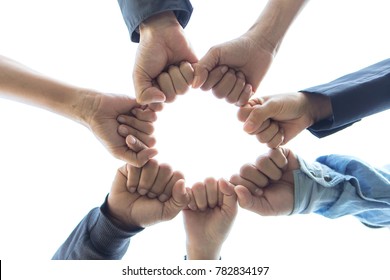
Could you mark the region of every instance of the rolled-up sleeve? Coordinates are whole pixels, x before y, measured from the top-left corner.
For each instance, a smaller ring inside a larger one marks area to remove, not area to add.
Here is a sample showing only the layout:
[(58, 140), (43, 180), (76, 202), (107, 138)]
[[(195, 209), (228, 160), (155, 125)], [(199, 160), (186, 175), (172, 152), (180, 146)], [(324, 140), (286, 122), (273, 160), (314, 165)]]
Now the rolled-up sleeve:
[(151, 0), (118, 0), (119, 5), (125, 22), (127, 26), (132, 42), (139, 42), (140, 38), (140, 33), (137, 31), (139, 24), (154, 14), (156, 14), (167, 11), (173, 11), (182, 27), (184, 28), (187, 24), (192, 14), (193, 8), (189, 0), (167, 0), (163, 1)]
[(316, 213), (328, 218), (336, 218), (348, 215), (354, 216), (365, 225), (373, 227), (379, 227), (390, 226), (390, 175), (387, 171), (374, 168), (358, 159), (349, 156), (333, 155), (319, 157), (316, 162), (310, 164), (299, 158), (301, 168), (294, 173), (295, 194), (294, 201), (294, 208), (292, 214), (301, 214)]

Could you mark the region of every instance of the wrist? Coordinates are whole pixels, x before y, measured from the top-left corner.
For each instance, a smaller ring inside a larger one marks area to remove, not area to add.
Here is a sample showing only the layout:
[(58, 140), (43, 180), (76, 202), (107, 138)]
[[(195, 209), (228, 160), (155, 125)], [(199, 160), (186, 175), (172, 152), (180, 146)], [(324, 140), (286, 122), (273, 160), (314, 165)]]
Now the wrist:
[(174, 27), (180, 27), (181, 29), (181, 26), (177, 19), (175, 15), (172, 11), (167, 11), (153, 15), (144, 21), (139, 25), (139, 31), (142, 39), (142, 35), (146, 35), (144, 34), (148, 32), (153, 32), (156, 30), (166, 30), (167, 28)]
[(311, 93), (301, 92), (302, 95), (305, 100), (306, 105), (308, 109), (308, 116), (311, 121), (311, 125), (312, 125), (320, 121), (331, 118), (333, 114), (332, 109), (330, 98), (321, 94), (315, 94)]
[(187, 242), (187, 259), (190, 260), (219, 260), (220, 258), (220, 253), (222, 245), (223, 244), (205, 244), (203, 243), (199, 245), (192, 244)]
[(78, 122), (88, 127), (94, 115), (98, 112), (101, 101), (101, 95), (100, 93), (85, 89), (78, 89), (75, 93), (76, 97), (74, 102), (70, 105), (71, 111), (71, 115), (74, 121)]

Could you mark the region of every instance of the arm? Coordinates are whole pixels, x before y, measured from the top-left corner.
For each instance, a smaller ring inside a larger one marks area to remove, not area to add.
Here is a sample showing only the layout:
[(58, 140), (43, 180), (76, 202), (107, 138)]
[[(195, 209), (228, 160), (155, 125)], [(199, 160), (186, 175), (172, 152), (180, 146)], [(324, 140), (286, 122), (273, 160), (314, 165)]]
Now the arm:
[(359, 120), (370, 115), (386, 110), (390, 108), (390, 58), (350, 74), (346, 75), (326, 84), (320, 85), (303, 90), (301, 91), (311, 95), (317, 95), (326, 97), (330, 100), (333, 113), (327, 118), (314, 124), (309, 130), (318, 137), (323, 137), (329, 135), (347, 127)]
[(207, 81), (209, 74), (215, 67), (225, 65), (243, 73), (245, 75), (247, 83), (253, 86), (253, 91), (256, 91), (272, 62), (273, 58), (276, 54), (289, 27), (302, 9), (307, 1), (303, 0), (269, 0), (266, 6), (259, 17), (253, 25), (245, 34), (234, 40), (212, 47), (194, 68), (195, 72), (193, 87), (198, 88)]
[(364, 224), (371, 227), (377, 227), (390, 226), (390, 174), (382, 170), (376, 169), (360, 160), (350, 156), (332, 155), (319, 157), (315, 163), (310, 164), (299, 158), (301, 168), (295, 172), (294, 176), (295, 180), (295, 200), (293, 214), (297, 214), (316, 213), (329, 218), (336, 218), (347, 215), (353, 215)]
[[(174, 172), (170, 169), (162, 168), (162, 165), (158, 165), (156, 161), (152, 160), (142, 168), (138, 168), (128, 165), (122, 167), (118, 170), (112, 186), (111, 191), (101, 209), (95, 208), (85, 217), (55, 254), (53, 259), (121, 259), (129, 246), (130, 238), (141, 231), (146, 227), (160, 222), (170, 220), (176, 216), (188, 203), (190, 198), (185, 188), (184, 180), (174, 177)], [(149, 178), (153, 181), (151, 187), (157, 195), (153, 198), (143, 196), (136, 192), (129, 192), (128, 181), (136, 181), (142, 184), (142, 179), (139, 175), (143, 169), (152, 169), (157, 165), (157, 172)], [(166, 188), (170, 188), (169, 192), (171, 195), (162, 202), (156, 197), (164, 192)]]
[(212, 178), (208, 178), (202, 183), (196, 183), (191, 189), (191, 201), (188, 209), (183, 210), (184, 225), (186, 233), (186, 237), (187, 259), (192, 260), (216, 260), (220, 258), (220, 253), (222, 246), (228, 235), (237, 214), (237, 198), (234, 192), (233, 186), (228, 182), (222, 179), (217, 181)]
[(178, 21), (183, 28), (186, 26), (191, 16), (193, 9), (190, 1), (186, 0), (167, 0), (163, 1), (147, 0), (118, 0), (119, 5), (125, 22), (129, 31), (132, 42), (139, 42), (140, 38), (139, 29), (139, 25), (148, 18), (156, 14), (167, 11), (173, 11)]
[[(142, 150), (140, 154), (128, 148), (125, 142), (125, 138), (120, 135), (118, 131), (120, 128), (124, 129), (124, 126), (120, 126), (119, 119), (119, 115), (124, 118), (124, 123), (131, 134), (139, 138), (148, 147), (154, 146), (155, 140), (152, 135), (153, 129), (152, 123), (156, 118), (156, 114), (148, 109), (142, 108), (136, 103), (134, 99), (126, 96), (110, 94), (104, 94), (96, 91), (80, 88), (57, 81), (28, 68), (17, 62), (0, 55), (0, 97), (8, 98), (13, 100), (40, 107), (68, 118), (82, 124), (91, 130), (107, 149), (116, 157), (136, 165), (141, 166), (156, 154), (156, 150), (148, 148)], [(134, 113), (130, 113), (133, 109)]]

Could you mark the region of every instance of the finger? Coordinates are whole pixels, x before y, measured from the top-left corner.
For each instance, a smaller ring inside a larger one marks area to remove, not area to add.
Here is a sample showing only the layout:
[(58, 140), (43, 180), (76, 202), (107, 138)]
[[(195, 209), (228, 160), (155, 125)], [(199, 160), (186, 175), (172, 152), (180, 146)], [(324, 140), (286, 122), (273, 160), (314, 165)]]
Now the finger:
[(216, 85), (218, 84), (218, 83), (223, 77), (228, 70), (229, 70), (227, 66), (219, 66), (214, 69), (212, 69), (208, 75), (207, 79), (201, 87), (202, 90), (207, 91), (211, 89)]
[(233, 89), (236, 82), (236, 77), (234, 69), (230, 69), (223, 77), (219, 83), (214, 87), (212, 89), (213, 93), (217, 98), (221, 99), (227, 97)]
[(154, 86), (150, 83), (151, 84), (146, 86), (148, 87), (142, 86), (135, 87), (138, 88), (144, 88), (142, 91), (136, 90), (136, 93), (140, 92), (136, 97), (137, 103), (142, 104), (140, 105), (145, 105), (153, 103), (160, 103), (165, 102), (166, 98), (164, 93), (156, 87)]
[(183, 76), (185, 79), (188, 86), (192, 85), (192, 84), (194, 77), (194, 70), (192, 66), (189, 62), (185, 61), (180, 64), (180, 71)]
[(223, 195), (223, 205), (225, 205), (230, 208), (232, 208), (236, 207), (237, 203), (237, 198), (236, 194), (234, 190), (234, 185), (224, 179), (219, 179), (218, 182), (219, 189), (220, 191)]
[(158, 196), (163, 193), (164, 190), (170, 179), (172, 178), (173, 172), (172, 168), (167, 164), (160, 164), (158, 174), (156, 179), (151, 189), (149, 190), (148, 195), (149, 198), (154, 198)]
[(148, 192), (151, 188), (157, 176), (158, 172), (158, 164), (156, 160), (150, 159), (145, 165), (142, 169), (137, 190), (140, 195), (144, 195), (148, 193)]
[(232, 89), (226, 98), (227, 102), (230, 103), (235, 103), (238, 101), (241, 94), (245, 86), (245, 77), (243, 73), (241, 72), (237, 72), (236, 75), (236, 81)]
[(155, 145), (156, 141), (156, 140), (153, 135), (149, 135), (133, 128), (129, 126), (122, 124), (118, 126), (118, 131), (117, 131), (119, 135), (125, 138), (129, 135), (131, 135), (138, 139), (148, 147), (152, 147)]
[(219, 62), (219, 49), (214, 47), (210, 49), (202, 59), (197, 63), (193, 65), (194, 67), (194, 80), (192, 84), (193, 89), (194, 88), (198, 88), (202, 86), (207, 79), (208, 77), (209, 72), (217, 66)]
[(236, 103), (237, 106), (242, 106), (246, 104), (249, 100), (251, 96), (253, 96), (254, 93), (251, 85), (247, 84), (242, 91), (237, 102)]
[(126, 184), (127, 188), (130, 193), (135, 193), (137, 189), (141, 173), (141, 169), (129, 164), (126, 165), (127, 171), (127, 180)]
[[(157, 115), (155, 111), (150, 109), (148, 109), (134, 108), (131, 112), (138, 120), (148, 122), (153, 122), (157, 120)], [(162, 105), (161, 103), (157, 103), (157, 104)], [(122, 123), (119, 119), (117, 120)], [(122, 115), (118, 116), (121, 117)]]
[(244, 122), (245, 122), (254, 108), (254, 107), (248, 104), (244, 104), (246, 105), (240, 107), (237, 113), (237, 117), (239, 121)]
[(179, 67), (174, 65), (173, 65), (169, 67), (168, 71), (172, 81), (174, 88), (175, 92), (177, 95), (181, 95), (187, 92), (189, 88), (185, 79), (180, 71)]
[(284, 131), (281, 127), (277, 133), (267, 144), (268, 147), (272, 149), (279, 147), (284, 141)]
[(205, 184), (201, 182), (196, 182), (192, 187), (192, 193), (197, 207), (200, 211), (204, 211), (206, 210), (208, 205), (207, 202), (207, 197)]
[(253, 183), (258, 188), (264, 187), (268, 185), (269, 181), (267, 177), (253, 165), (249, 164), (246, 164), (240, 168), (240, 176), (244, 179)]
[(152, 158), (158, 154), (157, 150), (153, 148), (149, 148), (143, 143), (132, 135), (128, 135), (126, 138), (126, 143), (129, 149), (126, 150), (122, 159), (138, 168), (139, 168), (143, 166)]
[[(276, 136), (279, 131), (279, 127), (278, 123), (274, 121), (270, 121), (269, 124), (269, 126), (265, 129), (259, 132), (253, 132), (256, 134), (256, 138), (262, 143), (268, 143), (272, 138)], [(261, 126), (260, 128), (257, 130), (261, 130)]]
[(152, 103), (148, 105), (148, 108), (153, 111), (156, 112), (162, 111), (163, 107), (164, 107), (164, 103)]
[(196, 205), (196, 202), (194, 196), (192, 192), (192, 188), (188, 188), (187, 191), (190, 197), (190, 200), (188, 204), (188, 208), (194, 211), (197, 211), (198, 209)]
[(240, 175), (236, 174), (230, 178), (230, 182), (234, 185), (241, 185), (245, 187), (254, 195), (259, 196), (263, 194), (263, 190), (250, 181), (247, 180), (241, 177)]
[(117, 119), (120, 124), (126, 125), (139, 131), (145, 133), (149, 135), (153, 133), (154, 131), (154, 127), (152, 122), (139, 120), (139, 119), (133, 116), (124, 115), (120, 115)]
[(288, 163), (286, 155), (283, 153), (286, 151), (280, 148), (275, 148), (277, 149), (271, 149), (268, 153), (269, 157), (275, 165), (279, 168), (284, 168), (287, 164)]
[(278, 180), (280, 179), (282, 175), (282, 171), (280, 169), (273, 161), (268, 155), (262, 155), (257, 158), (255, 165), (258, 170), (270, 179), (273, 180)]
[(272, 118), (276, 112), (273, 111), (272, 105), (265, 105), (271, 103), (266, 103), (263, 105), (258, 105), (252, 110), (244, 124), (244, 131), (251, 134), (257, 131), (261, 126), (267, 119), (272, 119)]
[(166, 99), (165, 102), (169, 103), (174, 101), (175, 97), (176, 99), (176, 94), (175, 89), (173, 83), (169, 74), (165, 72), (162, 72), (157, 78), (157, 82), (160, 88), (165, 95)]
[(184, 179), (184, 175), (180, 172), (178, 171), (174, 171), (172, 176), (165, 188), (162, 194), (158, 196), (158, 199), (162, 202), (164, 202), (168, 200), (171, 196), (173, 187), (178, 180)]
[(170, 213), (170, 214), (168, 218), (171, 219), (174, 217), (183, 209), (189, 204), (190, 200), (190, 196), (185, 186), (185, 182), (183, 179), (179, 179), (181, 180), (176, 181), (172, 189), (172, 195), (168, 203), (170, 210), (171, 211), (166, 211)]
[(213, 208), (217, 206), (218, 202), (218, 185), (216, 180), (215, 179), (210, 177), (205, 179), (204, 182), (206, 192), (207, 202), (208, 207), (213, 209)]
[(252, 210), (254, 208), (255, 202), (256, 197), (252, 195), (252, 194), (246, 187), (241, 185), (237, 185), (234, 189), (235, 193), (236, 193), (238, 202), (241, 208), (248, 210)]

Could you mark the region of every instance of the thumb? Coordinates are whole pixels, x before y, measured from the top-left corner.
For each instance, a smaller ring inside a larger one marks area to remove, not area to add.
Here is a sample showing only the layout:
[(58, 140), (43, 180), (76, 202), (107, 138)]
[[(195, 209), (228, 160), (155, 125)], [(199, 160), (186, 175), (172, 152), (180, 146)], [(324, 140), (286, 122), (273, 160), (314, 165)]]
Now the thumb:
[(172, 194), (171, 198), (167, 201), (165, 203), (166, 206), (164, 215), (165, 220), (169, 220), (174, 218), (180, 211), (187, 207), (187, 206), (190, 201), (190, 196), (185, 186), (185, 182), (183, 179), (179, 179), (174, 185), (172, 190)]
[(223, 195), (224, 195), (223, 200), (223, 205), (224, 205), (230, 208), (235, 208), (237, 204), (237, 196), (234, 190), (234, 185), (229, 182), (225, 179), (220, 178), (218, 181), (219, 188)]
[[(164, 93), (156, 87), (155, 87), (151, 85), (147, 85), (149, 86), (143, 89), (145, 90), (139, 91), (137, 91), (136, 95), (137, 94), (137, 102), (142, 105), (145, 105), (153, 103), (161, 103), (165, 101), (166, 97)], [(139, 85), (140, 88), (144, 87), (141, 85)]]
[(219, 65), (219, 60), (220, 55), (219, 54), (219, 50), (216, 48), (211, 48), (206, 54), (204, 57), (199, 60), (199, 62), (193, 65), (194, 71), (194, 79), (192, 85), (193, 88), (198, 88), (202, 86), (204, 84), (208, 77), (209, 72), (217, 66)]
[(235, 192), (237, 196), (238, 202), (241, 208), (245, 209), (250, 210), (253, 208), (254, 204), (254, 197), (249, 190), (245, 187), (241, 185), (237, 185), (234, 189)]

